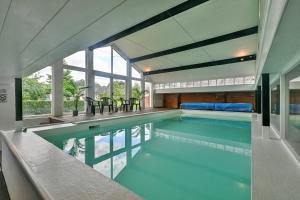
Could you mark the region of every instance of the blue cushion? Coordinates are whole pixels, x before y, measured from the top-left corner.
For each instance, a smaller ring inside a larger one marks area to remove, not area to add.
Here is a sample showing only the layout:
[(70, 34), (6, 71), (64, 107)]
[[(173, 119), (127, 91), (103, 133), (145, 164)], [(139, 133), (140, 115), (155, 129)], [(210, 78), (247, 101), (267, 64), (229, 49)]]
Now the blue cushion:
[(222, 111), (241, 112), (253, 112), (253, 105), (249, 103), (200, 103), (202, 102), (196, 103), (189, 103), (185, 102), (180, 104), (182, 109), (199, 110), (209, 110)]
[(181, 108), (184, 109), (199, 110), (214, 110), (215, 106), (214, 107), (214, 103), (181, 103)]

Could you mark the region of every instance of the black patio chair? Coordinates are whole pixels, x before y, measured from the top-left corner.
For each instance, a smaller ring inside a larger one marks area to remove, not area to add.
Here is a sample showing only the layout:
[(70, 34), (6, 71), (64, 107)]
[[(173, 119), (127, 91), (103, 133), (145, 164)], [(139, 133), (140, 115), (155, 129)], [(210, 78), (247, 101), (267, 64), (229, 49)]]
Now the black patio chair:
[(115, 110), (113, 110), (114, 106), (113, 103), (114, 105), (113, 99), (112, 99), (108, 97), (103, 97), (101, 98), (100, 99), (100, 104), (101, 106), (100, 113), (103, 114), (104, 108), (106, 106), (108, 107), (109, 111), (110, 112)]
[(120, 110), (125, 111), (127, 112), (128, 110), (128, 108), (130, 105), (129, 101), (124, 99), (125, 98), (120, 98), (121, 105), (120, 106)]
[(140, 111), (141, 109), (141, 103), (139, 99), (135, 98), (131, 98), (129, 99), (130, 109), (132, 111), (135, 105), (137, 111), (138, 107)]
[(87, 106), (87, 112), (90, 107), (91, 113), (93, 113), (94, 116), (95, 114), (95, 107), (98, 106), (100, 111), (101, 107), (100, 106), (100, 101), (97, 101), (90, 97), (86, 97), (85, 100), (86, 98)]

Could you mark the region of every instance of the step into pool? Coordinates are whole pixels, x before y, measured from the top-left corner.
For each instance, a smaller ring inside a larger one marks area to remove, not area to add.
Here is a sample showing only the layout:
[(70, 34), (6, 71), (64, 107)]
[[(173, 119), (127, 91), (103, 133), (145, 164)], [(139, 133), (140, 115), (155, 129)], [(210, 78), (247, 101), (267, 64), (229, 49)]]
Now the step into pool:
[(138, 120), (134, 123), (120, 124), (101, 128), (101, 124), (86, 131), (74, 132), (68, 132), (60, 134), (50, 134), (41, 136), (77, 159), (144, 198), (151, 200), (193, 200), (251, 200), (251, 123), (246, 121), (235, 121), (219, 119), (208, 119), (200, 117), (186, 116), (182, 117), (178, 116), (166, 119), (149, 121)]

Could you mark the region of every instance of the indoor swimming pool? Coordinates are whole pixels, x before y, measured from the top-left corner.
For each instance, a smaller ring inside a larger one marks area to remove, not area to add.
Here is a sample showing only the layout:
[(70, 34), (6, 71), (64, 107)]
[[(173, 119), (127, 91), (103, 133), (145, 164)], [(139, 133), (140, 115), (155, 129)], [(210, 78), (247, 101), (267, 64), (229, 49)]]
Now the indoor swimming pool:
[(43, 138), (60, 148), (66, 153), (74, 157), (109, 178), (117, 182), (145, 199), (155, 200), (178, 199), (200, 199), (221, 200), (228, 199), (251, 200), (251, 122), (243, 121), (219, 119), (210, 119), (194, 116), (175, 116), (164, 119), (138, 120), (134, 122), (105, 126), (94, 126), (86, 130), (73, 131), (56, 134), (40, 134)]

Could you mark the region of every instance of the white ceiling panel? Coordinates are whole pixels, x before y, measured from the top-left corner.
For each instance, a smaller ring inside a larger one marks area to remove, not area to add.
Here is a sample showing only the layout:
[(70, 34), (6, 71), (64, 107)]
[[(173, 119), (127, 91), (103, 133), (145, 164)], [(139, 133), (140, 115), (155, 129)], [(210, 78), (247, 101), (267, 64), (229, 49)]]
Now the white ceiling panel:
[[(42, 52), (40, 57), (34, 59), (34, 62), (31, 62), (26, 65), (25, 73), (29, 73), (42, 67), (50, 64), (79, 50), (87, 47), (95, 43), (115, 34), (149, 18), (162, 12), (185, 1), (183, 0), (150, 0), (152, 1), (144, 0), (128, 0), (110, 12), (94, 23), (89, 25), (85, 23), (86, 27), (78, 33), (74, 33), (72, 37), (67, 39), (63, 42), (59, 44), (54, 48), (50, 49), (46, 52)], [(85, 5), (88, 1), (84, 1)]]
[(248, 62), (238, 63), (225, 65), (215, 66), (211, 67), (180, 71), (174, 72), (164, 73), (153, 75), (150, 76), (153, 81), (157, 83), (162, 83), (186, 81), (204, 80), (221, 78), (232, 77), (247, 76), (256, 74), (255, 73), (255, 61), (250, 61)]
[[(53, 0), (49, 1), (33, 0), (17, 0), (12, 2), (7, 14), (5, 22), (3, 24), (3, 29), (0, 36), (0, 62), (2, 73), (16, 71), (21, 68), (20, 62), (20, 58), (19, 54), (33, 38), (47, 23), (64, 4), (67, 0)], [(2, 13), (2, 10), (5, 10), (6, 1), (1, 1), (1, 19), (4, 13)], [(2, 9), (2, 3), (4, 7)]]
[(102, 16), (106, 14), (112, 9), (117, 6), (125, 0), (112, 0), (108, 1), (104, 0), (89, 0), (87, 4), (86, 1), (78, 0), (74, 0), (69, 2), (53, 20), (48, 24), (28, 47), (22, 55), (23, 60), (22, 61), (25, 66), (33, 62), (40, 57), (46, 52), (54, 48), (58, 45), (62, 43), (67, 39), (71, 37), (75, 34), (81, 31), (85, 27), (99, 18), (99, 16)]
[(232, 40), (203, 47), (210, 56), (215, 60), (219, 60), (223, 59), (230, 58), (255, 54), (257, 50), (257, 34), (249, 36), (248, 36)]
[(11, 1), (12, 0), (1, 0), (0, 3), (0, 35), (1, 33), (1, 32), (4, 20), (10, 5)]
[(158, 57), (160, 58), (150, 59), (146, 60), (135, 63), (136, 66), (142, 71), (150, 71), (160, 69), (169, 68), (178, 66), (178, 65), (170, 60), (167, 59), (163, 57)]
[(123, 52), (126, 52), (127, 57), (132, 58), (137, 57), (148, 54), (153, 53), (153, 51), (151, 51), (147, 48), (136, 43), (126, 38), (125, 38), (118, 40), (113, 44), (117, 45)]
[(179, 46), (186, 44), (192, 43), (193, 41), (190, 37), (178, 24), (172, 17), (168, 19), (140, 31), (130, 35), (127, 37), (131, 40), (134, 41), (139, 44), (148, 48), (153, 51), (159, 51)]
[(195, 49), (194, 49), (177, 53), (165, 56), (163, 56), (171, 60), (177, 64), (177, 66), (187, 65), (201, 63), (211, 61), (211, 57), (201, 48), (197, 48)]
[(270, 50), (263, 69), (263, 73), (278, 73), (278, 74), (287, 72), (293, 69), (294, 67), (299, 66), (300, 50), (300, 28), (299, 24), (300, 12), (299, 13), (300, 7), (300, 0), (289, 0), (286, 6), (285, 11), (282, 17)]
[(210, 0), (210, 1), (189, 10), (178, 15), (174, 17), (186, 30), (196, 41), (200, 41), (206, 39), (222, 35), (254, 26), (258, 26), (258, 0)]
[(137, 67), (138, 67), (143, 71), (150, 71), (154, 70), (163, 69), (181, 66), (186, 65), (201, 63), (211, 61), (211, 58), (200, 48), (196, 48), (198, 49), (194, 49), (174, 54), (169, 55), (141, 61), (135, 63)]

